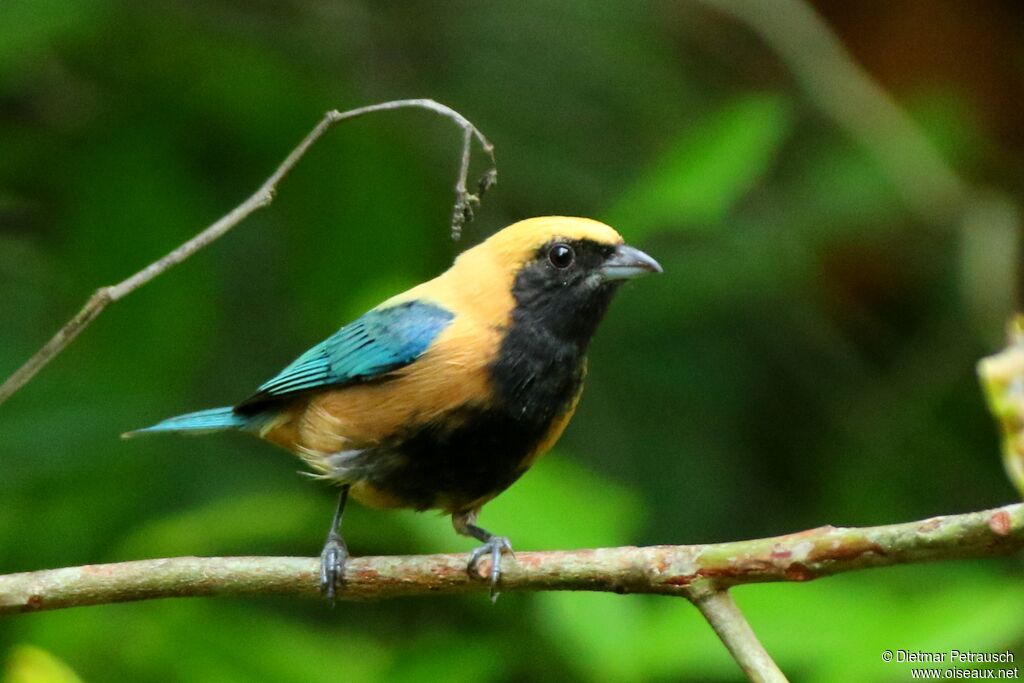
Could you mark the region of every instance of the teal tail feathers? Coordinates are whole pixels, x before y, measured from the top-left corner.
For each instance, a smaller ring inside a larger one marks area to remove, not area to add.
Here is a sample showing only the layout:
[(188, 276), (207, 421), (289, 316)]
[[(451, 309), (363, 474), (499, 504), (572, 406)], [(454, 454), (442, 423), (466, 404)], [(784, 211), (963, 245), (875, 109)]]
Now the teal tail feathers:
[(128, 438), (144, 434), (159, 433), (189, 433), (200, 434), (220, 431), (244, 429), (252, 424), (254, 417), (236, 414), (231, 406), (211, 409), (194, 412), (170, 418), (152, 426), (124, 433), (121, 437)]

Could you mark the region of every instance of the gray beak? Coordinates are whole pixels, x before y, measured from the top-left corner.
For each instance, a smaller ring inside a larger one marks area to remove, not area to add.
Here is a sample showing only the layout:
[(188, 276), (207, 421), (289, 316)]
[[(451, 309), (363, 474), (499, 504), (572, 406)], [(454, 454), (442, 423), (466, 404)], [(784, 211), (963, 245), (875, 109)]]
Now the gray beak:
[(662, 268), (652, 257), (633, 247), (626, 245), (619, 245), (611, 256), (609, 256), (599, 270), (605, 281), (615, 281), (631, 279), (647, 274), (664, 272)]

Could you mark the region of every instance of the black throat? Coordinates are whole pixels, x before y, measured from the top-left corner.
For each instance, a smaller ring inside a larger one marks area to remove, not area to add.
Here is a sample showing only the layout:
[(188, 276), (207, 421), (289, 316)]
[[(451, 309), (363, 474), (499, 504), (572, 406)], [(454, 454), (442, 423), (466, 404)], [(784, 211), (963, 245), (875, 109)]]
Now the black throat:
[(614, 284), (604, 283), (595, 277), (595, 272), (607, 257), (610, 247), (587, 241), (571, 242), (577, 254), (577, 266), (567, 271), (558, 271), (542, 255), (525, 265), (516, 276), (512, 291), (516, 304), (511, 317), (511, 323), (491, 371), (496, 391), (507, 410), (525, 422), (546, 424), (563, 413), (576, 395), (582, 382), (587, 348), (617, 288)]

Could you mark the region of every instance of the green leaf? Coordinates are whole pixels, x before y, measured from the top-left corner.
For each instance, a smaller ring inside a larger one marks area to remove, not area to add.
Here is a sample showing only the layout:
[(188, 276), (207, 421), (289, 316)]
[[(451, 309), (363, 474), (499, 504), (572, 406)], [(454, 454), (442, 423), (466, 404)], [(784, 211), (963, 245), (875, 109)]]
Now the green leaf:
[[(19, 624), (21, 638), (58, 650), (70, 661), (79, 662), (82, 675), (88, 680), (213, 681), (258, 681), (272, 683), (294, 681), (379, 681), (393, 665), (394, 655), (359, 624), (347, 624), (344, 618), (346, 606), (340, 604), (333, 615), (335, 624), (310, 622), (243, 603), (175, 600), (127, 606), (109, 606), (53, 613), (45, 618)], [(332, 617), (326, 604), (320, 611)], [(57, 683), (72, 683), (56, 678)]]
[[(449, 683), (480, 683), (491, 680), (504, 680), (503, 671), (507, 669), (508, 649), (503, 643), (478, 632), (472, 639), (463, 634), (445, 631), (422, 634), (423, 635), (401, 645), (390, 669), (382, 679), (392, 683), (414, 683), (433, 680)], [(457, 666), (453, 666), (453, 651), (457, 651)]]
[[(640, 498), (628, 490), (568, 459), (551, 454), (541, 459), (513, 487), (485, 506), (479, 523), (493, 533), (509, 537), (517, 550), (532, 550), (611, 546), (634, 542), (644, 517), (644, 511)], [(434, 515), (398, 511), (387, 513), (398, 518), (433, 551), (453, 552), (477, 542), (467, 539), (457, 539), (448, 523)]]
[(295, 539), (308, 534), (311, 554), (319, 540), (321, 525), (325, 530), (330, 519), (330, 511), (323, 498), (314, 494), (302, 495), (274, 492), (215, 500), (204, 506), (154, 520), (142, 526), (124, 540), (114, 556), (128, 558), (159, 556), (218, 554), (229, 552), (253, 553), (262, 545)]
[(69, 667), (48, 651), (29, 645), (18, 645), (11, 650), (4, 668), (1, 683), (81, 683), (79, 676)]
[(833, 683), (898, 680), (909, 676), (908, 665), (881, 661), (882, 650), (947, 651), (952, 648), (979, 651), (1001, 651), (1019, 641), (1024, 625), (1024, 611), (1020, 610), (1024, 587), (1007, 585), (1005, 575), (989, 562), (981, 561), (972, 563), (898, 567), (881, 572), (848, 575), (813, 584), (766, 584), (735, 589), (736, 597), (751, 624), (783, 670), (795, 674), (801, 680)]
[(12, 75), (18, 78), (24, 77), (26, 63), (35, 66), (58, 42), (82, 37), (96, 30), (101, 23), (106, 10), (102, 3), (86, 2), (79, 0), (4, 0), (0, 5), (0, 80)]
[(706, 227), (720, 222), (739, 199), (767, 170), (791, 127), (791, 118), (787, 102), (777, 95), (756, 94), (739, 98), (682, 132), (631, 188), (627, 190), (605, 215), (608, 222), (621, 228), (630, 239), (636, 240), (660, 228), (673, 227)]

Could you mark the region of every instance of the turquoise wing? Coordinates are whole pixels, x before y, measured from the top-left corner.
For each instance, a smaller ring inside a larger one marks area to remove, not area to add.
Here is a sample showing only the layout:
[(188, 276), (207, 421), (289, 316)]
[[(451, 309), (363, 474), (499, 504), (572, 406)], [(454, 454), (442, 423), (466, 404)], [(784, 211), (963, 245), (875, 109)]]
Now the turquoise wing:
[(235, 411), (242, 414), (258, 412), (278, 400), (321, 388), (336, 388), (357, 382), (371, 380), (411, 363), (427, 350), (437, 336), (455, 318), (453, 313), (439, 306), (419, 301), (413, 301), (381, 309), (375, 309), (343, 327), (330, 337), (306, 352), (277, 375), (260, 386), (255, 394), (235, 407)]

